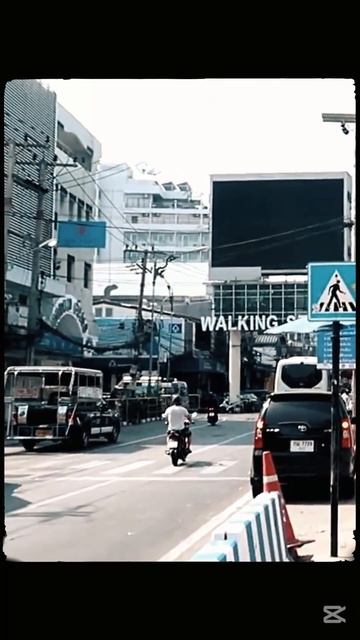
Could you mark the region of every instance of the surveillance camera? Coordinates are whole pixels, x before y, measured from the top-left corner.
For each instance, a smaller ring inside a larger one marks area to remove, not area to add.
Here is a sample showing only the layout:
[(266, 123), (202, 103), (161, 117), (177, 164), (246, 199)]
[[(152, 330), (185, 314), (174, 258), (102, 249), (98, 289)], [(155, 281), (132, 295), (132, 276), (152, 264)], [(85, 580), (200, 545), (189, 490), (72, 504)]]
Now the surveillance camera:
[(342, 130), (345, 135), (348, 135), (349, 133), (349, 131), (344, 122), (343, 124), (342, 122), (341, 126)]

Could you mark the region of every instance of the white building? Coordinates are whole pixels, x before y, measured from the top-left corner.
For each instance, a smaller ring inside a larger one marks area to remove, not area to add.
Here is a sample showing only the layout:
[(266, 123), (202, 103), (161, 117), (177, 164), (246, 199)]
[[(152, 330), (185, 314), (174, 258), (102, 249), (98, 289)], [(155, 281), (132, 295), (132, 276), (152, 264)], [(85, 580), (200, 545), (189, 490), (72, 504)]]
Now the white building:
[(200, 198), (195, 198), (188, 183), (176, 184), (172, 182), (161, 184), (157, 180), (146, 178), (137, 179), (129, 167), (124, 164), (103, 166), (102, 175), (99, 175), (101, 212), (109, 226), (107, 235), (108, 239), (106, 248), (98, 251), (98, 262), (105, 263), (116, 261), (131, 262), (138, 260), (138, 255), (132, 253), (131, 248), (149, 248), (153, 246), (156, 250), (172, 253), (182, 262), (208, 262), (208, 250), (200, 247), (209, 247), (209, 209), (202, 203)]
[[(56, 168), (54, 186), (54, 217), (56, 230), (59, 221), (89, 221), (98, 219), (99, 193), (97, 183), (97, 175), (101, 154), (101, 146), (98, 140), (72, 115), (58, 103), (57, 108), (57, 127), (56, 152), (59, 162), (65, 164), (76, 161), (76, 168), (60, 166)], [(54, 252), (54, 277), (65, 283), (65, 297), (59, 300), (56, 306), (58, 308), (65, 304), (67, 311), (59, 324), (57, 320), (57, 328), (62, 333), (89, 344), (96, 342), (97, 329), (94, 321), (92, 308), (93, 266), (96, 250), (92, 248), (58, 248)], [(56, 307), (53, 313), (56, 318)]]

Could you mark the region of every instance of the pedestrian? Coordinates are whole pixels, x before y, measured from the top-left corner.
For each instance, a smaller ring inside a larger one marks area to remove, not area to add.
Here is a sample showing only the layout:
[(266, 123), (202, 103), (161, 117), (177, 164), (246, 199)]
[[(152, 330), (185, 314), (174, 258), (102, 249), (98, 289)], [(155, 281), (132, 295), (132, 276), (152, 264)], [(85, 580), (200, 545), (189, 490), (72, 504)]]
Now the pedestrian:
[(341, 281), (337, 277), (335, 284), (331, 285), (328, 290), (328, 294), (330, 294), (330, 296), (327, 304), (324, 310), (326, 310), (324, 311), (330, 310), (332, 301), (334, 300), (336, 302), (338, 311), (341, 307), (341, 303), (340, 300), (338, 296), (339, 293), (344, 295), (346, 293), (345, 292), (341, 290), (340, 285)]
[(346, 388), (344, 388), (341, 394), (341, 396), (345, 404), (346, 409), (351, 418), (352, 415), (352, 412), (353, 406), (351, 395)]

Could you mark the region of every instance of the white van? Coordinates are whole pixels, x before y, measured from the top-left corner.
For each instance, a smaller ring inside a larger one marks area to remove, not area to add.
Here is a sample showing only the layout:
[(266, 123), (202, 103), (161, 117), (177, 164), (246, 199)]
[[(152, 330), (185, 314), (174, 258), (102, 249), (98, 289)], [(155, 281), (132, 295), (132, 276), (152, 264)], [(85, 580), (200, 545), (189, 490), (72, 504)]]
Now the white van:
[(323, 391), (330, 391), (330, 371), (327, 369), (321, 369), (317, 368), (317, 358), (313, 356), (293, 356), (286, 359), (282, 359), (278, 362), (275, 375), (274, 392), (293, 391), (297, 389), (309, 389)]

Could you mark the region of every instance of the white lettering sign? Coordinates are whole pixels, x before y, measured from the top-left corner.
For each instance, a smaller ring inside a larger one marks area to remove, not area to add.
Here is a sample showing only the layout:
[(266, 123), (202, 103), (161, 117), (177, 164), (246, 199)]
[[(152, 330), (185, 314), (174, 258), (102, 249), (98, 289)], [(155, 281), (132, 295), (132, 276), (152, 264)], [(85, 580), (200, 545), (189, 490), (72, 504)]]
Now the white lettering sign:
[(205, 331), (217, 331), (221, 329), (225, 331), (239, 330), (250, 331), (263, 331), (280, 325), (295, 320), (295, 315), (288, 315), (285, 320), (279, 320), (276, 315), (264, 315), (246, 315), (235, 318), (231, 316), (204, 316), (200, 318), (202, 330)]

